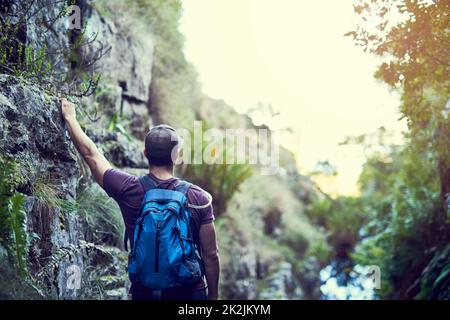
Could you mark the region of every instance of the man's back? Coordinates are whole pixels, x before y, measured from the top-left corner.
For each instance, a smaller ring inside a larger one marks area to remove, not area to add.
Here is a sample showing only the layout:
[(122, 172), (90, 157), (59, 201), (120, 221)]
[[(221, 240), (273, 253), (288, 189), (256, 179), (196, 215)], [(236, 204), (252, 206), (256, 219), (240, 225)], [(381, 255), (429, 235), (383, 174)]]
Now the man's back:
[[(120, 170), (114, 169), (110, 169), (105, 172), (103, 180), (103, 187), (109, 196), (116, 200), (121, 210), (125, 223), (126, 231), (129, 236), (133, 235), (135, 223), (139, 213), (145, 192), (143, 187), (137, 176), (131, 175)], [(214, 219), (212, 205), (202, 209), (197, 209), (189, 208), (192, 217), (193, 238), (199, 248), (199, 232), (201, 224), (210, 224)], [(193, 205), (200, 206), (207, 204), (209, 200), (204, 191), (196, 185), (192, 185), (187, 192), (188, 203)], [(174, 190), (180, 180), (174, 177), (164, 180), (157, 178), (154, 174), (150, 173), (148, 175), (158, 186), (158, 188), (165, 189)], [(190, 289), (199, 290), (206, 288), (205, 283), (203, 280)], [(146, 290), (141, 288), (141, 292)]]
[[(103, 180), (103, 187), (109, 196), (116, 200), (122, 212), (126, 228), (128, 235), (133, 235), (134, 225), (141, 206), (144, 194), (144, 189), (139, 181), (139, 177), (129, 174), (117, 169), (110, 169), (105, 172)], [(203, 209), (190, 209), (194, 224), (194, 235), (198, 237), (198, 231), (201, 224), (207, 224), (213, 222), (214, 218), (212, 206), (211, 205)], [(196, 185), (192, 185), (187, 193), (188, 203), (200, 206), (206, 204), (209, 200), (203, 190)], [(157, 183), (159, 188), (173, 190), (178, 183), (179, 179), (175, 177), (165, 180), (161, 180), (151, 173), (148, 175)]]

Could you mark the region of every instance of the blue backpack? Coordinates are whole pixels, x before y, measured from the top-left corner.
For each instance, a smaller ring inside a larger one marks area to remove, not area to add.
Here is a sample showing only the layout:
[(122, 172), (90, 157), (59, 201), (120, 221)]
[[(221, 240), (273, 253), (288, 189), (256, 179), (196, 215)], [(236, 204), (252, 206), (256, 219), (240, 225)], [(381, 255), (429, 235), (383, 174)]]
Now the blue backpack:
[(160, 290), (183, 285), (194, 284), (201, 280), (204, 274), (204, 268), (198, 250), (191, 233), (191, 214), (187, 208), (187, 198), (186, 194), (192, 184), (180, 180), (174, 190), (160, 189), (155, 181), (147, 175), (139, 179), (144, 188), (145, 194), (135, 226), (134, 233), (128, 267), (129, 276), (132, 283), (139, 283), (148, 288)]

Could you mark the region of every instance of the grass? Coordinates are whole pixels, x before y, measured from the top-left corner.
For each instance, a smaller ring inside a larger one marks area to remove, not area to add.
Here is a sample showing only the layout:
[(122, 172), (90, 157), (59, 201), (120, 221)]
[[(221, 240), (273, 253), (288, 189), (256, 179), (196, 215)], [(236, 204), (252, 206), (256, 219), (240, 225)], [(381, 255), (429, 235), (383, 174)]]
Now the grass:
[(121, 247), (124, 233), (124, 226), (122, 216), (119, 207), (113, 199), (107, 196), (105, 192), (96, 184), (92, 184), (83, 190), (78, 197), (76, 207), (77, 212), (86, 222), (89, 227), (89, 234), (87, 235), (90, 240), (96, 243), (101, 243)]

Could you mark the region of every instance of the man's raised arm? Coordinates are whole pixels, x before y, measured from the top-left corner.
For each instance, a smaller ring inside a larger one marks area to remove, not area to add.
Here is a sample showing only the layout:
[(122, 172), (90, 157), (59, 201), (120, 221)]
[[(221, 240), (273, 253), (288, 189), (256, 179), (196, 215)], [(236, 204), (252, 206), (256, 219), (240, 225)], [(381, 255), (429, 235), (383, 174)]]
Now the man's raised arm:
[(104, 174), (111, 166), (104, 156), (100, 153), (94, 143), (82, 130), (76, 118), (75, 106), (64, 98), (62, 101), (62, 113), (67, 125), (70, 136), (76, 148), (88, 165), (95, 180), (99, 185), (103, 187), (103, 178)]

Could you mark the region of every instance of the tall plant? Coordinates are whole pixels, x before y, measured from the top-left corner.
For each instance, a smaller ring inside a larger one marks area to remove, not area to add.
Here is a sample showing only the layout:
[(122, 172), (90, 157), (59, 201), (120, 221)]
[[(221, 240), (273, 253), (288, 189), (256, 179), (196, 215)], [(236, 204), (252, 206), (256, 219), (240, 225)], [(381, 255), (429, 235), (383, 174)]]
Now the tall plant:
[[(216, 216), (222, 214), (226, 211), (227, 203), (245, 180), (251, 176), (253, 171), (251, 166), (247, 164), (242, 164), (226, 163), (226, 161), (220, 161), (207, 163), (203, 160), (201, 164), (184, 164), (181, 168), (180, 175), (188, 179), (211, 193), (214, 199), (213, 204)], [(212, 159), (227, 159), (227, 154), (232, 151), (230, 149), (235, 147), (234, 145), (225, 147), (219, 146), (211, 148), (210, 142), (203, 141), (202, 146), (202, 156)], [(195, 148), (192, 146), (191, 150), (194, 152)], [(191, 159), (194, 157), (191, 154)]]

